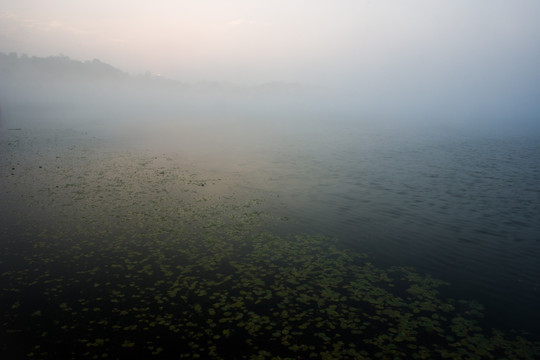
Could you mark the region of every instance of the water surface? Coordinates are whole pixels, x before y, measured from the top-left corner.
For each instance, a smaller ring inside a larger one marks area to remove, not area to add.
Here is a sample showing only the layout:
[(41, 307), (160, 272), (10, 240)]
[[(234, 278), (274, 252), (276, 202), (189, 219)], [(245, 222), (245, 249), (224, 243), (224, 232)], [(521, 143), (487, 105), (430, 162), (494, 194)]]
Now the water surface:
[[(516, 337), (514, 332), (529, 331), (525, 338), (536, 339), (539, 301), (540, 197), (539, 141), (534, 137), (480, 136), (436, 129), (377, 126), (326, 119), (310, 121), (287, 118), (154, 118), (136, 117), (119, 122), (88, 121), (70, 125), (69, 116), (25, 117), (14, 110), (2, 126), (2, 300), (4, 353), (34, 358), (96, 356), (120, 357), (144, 352), (147, 356), (166, 357), (175, 354), (216, 358), (261, 358), (311, 356), (334, 358), (383, 356), (391, 358), (440, 357), (456, 352), (465, 358), (485, 356), (535, 358), (533, 345)], [(72, 347), (61, 341), (68, 334)]]

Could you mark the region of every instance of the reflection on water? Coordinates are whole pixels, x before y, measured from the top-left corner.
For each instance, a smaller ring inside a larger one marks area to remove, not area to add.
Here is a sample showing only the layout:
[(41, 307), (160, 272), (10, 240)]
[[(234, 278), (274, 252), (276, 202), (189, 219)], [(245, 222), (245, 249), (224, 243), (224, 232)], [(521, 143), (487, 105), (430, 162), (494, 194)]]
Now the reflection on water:
[[(225, 127), (219, 123), (203, 124), (189, 136), (197, 139), (186, 152), (194, 155), (202, 166), (219, 170), (234, 171), (242, 177), (237, 182), (248, 188), (264, 192), (273, 199), (268, 205), (274, 212), (294, 220), (282, 230), (336, 237), (356, 250), (369, 253), (376, 262), (385, 266), (410, 265), (454, 284), (453, 290), (461, 296), (489, 303), (488, 317), (494, 325), (523, 327), (534, 332), (540, 316), (536, 305), (540, 299), (540, 286), (536, 275), (540, 270), (537, 259), (540, 254), (540, 167), (538, 161), (540, 150), (538, 139), (534, 137), (475, 136), (429, 129), (381, 128), (344, 123), (337, 125), (323, 121), (310, 123), (298, 121), (253, 124), (230, 120)], [(182, 147), (182, 127), (173, 126), (153, 132), (162, 145)]]
[(328, 155), (311, 159), (312, 166), (300, 164), (311, 161), (304, 158), (290, 165), (302, 174), (298, 182), (287, 178), (280, 186), (286, 190), (291, 182), (296, 183), (281, 198), (292, 200), (288, 204), (291, 218), (302, 219), (307, 227), (330, 236), (336, 236), (354, 248), (369, 252), (375, 260), (385, 265), (400, 264), (411, 265), (452, 282), (462, 294), (490, 303), (499, 323), (529, 323), (527, 328), (534, 330), (538, 321), (536, 307), (539, 300), (540, 288), (536, 275), (540, 269), (536, 260), (540, 254), (539, 234), (540, 194), (540, 170), (537, 160), (540, 149), (536, 140), (464, 140), (442, 139), (432, 143), (422, 139), (415, 144), (387, 143), (373, 145), (367, 149), (361, 145)]
[[(3, 337), (11, 340), (2, 349), (36, 358), (79, 355), (118, 356), (135, 352), (161, 357), (182, 353), (187, 356), (260, 358), (324, 356), (334, 358), (382, 356), (400, 358), (459, 354), (463, 358), (482, 357), (487, 353), (508, 357), (535, 358), (532, 345), (511, 335), (485, 330), (493, 325), (507, 334), (511, 328), (534, 330), (540, 293), (538, 279), (540, 192), (539, 146), (533, 141), (429, 136), (362, 129), (351, 125), (334, 128), (322, 122), (302, 127), (264, 122), (259, 125), (243, 121), (178, 123), (166, 121), (128, 129), (90, 126), (75, 130), (2, 130), (2, 239), (2, 299)], [(66, 335), (73, 344), (67, 349), (62, 339)]]

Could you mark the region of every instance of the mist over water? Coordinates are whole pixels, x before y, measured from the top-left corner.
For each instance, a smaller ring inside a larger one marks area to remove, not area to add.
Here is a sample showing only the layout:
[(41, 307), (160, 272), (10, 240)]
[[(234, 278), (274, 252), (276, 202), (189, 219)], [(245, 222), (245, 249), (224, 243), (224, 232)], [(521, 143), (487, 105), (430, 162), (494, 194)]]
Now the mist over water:
[[(534, 113), (521, 115), (497, 103), (482, 113), (475, 111), (474, 101), (436, 103), (417, 101), (415, 93), (385, 99), (351, 87), (336, 88), (284, 83), (274, 83), (249, 86), (226, 83), (166, 83), (154, 76), (93, 79), (44, 79), (4, 73), (4, 81), (0, 86), (0, 139), (9, 153), (2, 165), (3, 175), (8, 180), (10, 170), (29, 163), (37, 165), (41, 159), (55, 159), (62, 163), (64, 155), (91, 150), (99, 154), (138, 153), (152, 158), (171, 157), (190, 168), (194, 167), (225, 181), (227, 191), (239, 198), (254, 194), (265, 202), (260, 206), (275, 218), (285, 220), (265, 230), (282, 235), (300, 234), (321, 235), (336, 239), (351, 254), (368, 254), (370, 262), (382, 267), (407, 266), (450, 283), (443, 291), (444, 296), (477, 301), (485, 306), (484, 326), (529, 331), (534, 339), (538, 334), (540, 286), (538, 281), (540, 248), (540, 133)], [(28, 182), (29, 188), (39, 187), (40, 177)], [(1, 213), (8, 214), (12, 209), (3, 208)]]
[(537, 0), (436, 2), (421, 0), (254, 2), (250, 0), (180, 2), (94, 1), (83, 4), (64, 0), (0, 2), (0, 269), (0, 349), (0, 356), (33, 358), (128, 357), (132, 356), (235, 358), (380, 358), (452, 357), (537, 358), (540, 346), (514, 337), (523, 330), (529, 340), (539, 340), (540, 304), (540, 67), (540, 4)]

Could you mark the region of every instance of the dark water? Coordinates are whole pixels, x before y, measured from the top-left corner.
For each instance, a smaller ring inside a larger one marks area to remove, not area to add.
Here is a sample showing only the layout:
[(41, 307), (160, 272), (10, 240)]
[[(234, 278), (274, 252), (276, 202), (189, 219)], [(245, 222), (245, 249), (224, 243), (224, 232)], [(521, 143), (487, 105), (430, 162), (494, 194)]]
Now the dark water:
[[(282, 231), (318, 234), (335, 237), (355, 250), (368, 253), (375, 262), (384, 266), (407, 265), (450, 282), (453, 296), (477, 300), (486, 305), (486, 321), (489, 326), (526, 329), (538, 335), (540, 292), (540, 169), (540, 134), (516, 135), (485, 131), (433, 127), (407, 126), (402, 124), (382, 125), (334, 121), (327, 119), (310, 123), (289, 119), (278, 121), (272, 119), (253, 124), (239, 121), (193, 125), (187, 138), (184, 131), (171, 126), (152, 131), (144, 130), (146, 138), (158, 137), (161, 146), (183, 149), (197, 158), (196, 162), (211, 169), (232, 171), (241, 175), (240, 185), (263, 192), (272, 211), (293, 220)], [(141, 142), (153, 148), (155, 141)]]
[(387, 266), (395, 264), (410, 265), (451, 283), (454, 295), (478, 300), (487, 306), (487, 321), (494, 326), (524, 328), (538, 334), (540, 291), (540, 171), (540, 140), (534, 137), (428, 136), (401, 137), (390, 132), (375, 138), (345, 135), (324, 149), (313, 147), (311, 151), (293, 156), (284, 153), (276, 162), (276, 167), (288, 169), (277, 179), (289, 216), (299, 221), (299, 227), (337, 237), (355, 249), (369, 253), (376, 262)]
[(461, 132), (442, 129), (364, 127), (360, 125), (327, 123), (286, 131), (251, 146), (247, 159), (243, 148), (219, 164), (236, 164), (249, 185), (270, 192), (275, 212), (294, 220), (290, 231), (317, 233), (337, 238), (355, 250), (368, 253), (376, 263), (386, 266), (407, 265), (450, 282), (453, 296), (477, 300), (486, 305), (486, 321), (489, 326), (527, 329), (539, 337), (540, 305), (540, 175), (540, 141), (539, 135), (521, 136)]
[[(78, 282), (92, 276), (82, 294), (107, 298), (107, 291), (93, 295), (101, 280), (131, 275), (112, 271), (107, 262), (124, 255), (106, 240), (141, 238), (155, 226), (160, 226), (155, 246), (164, 246), (163, 253), (145, 242), (128, 245), (140, 249), (132, 255), (133, 263), (168, 258), (172, 240), (163, 235), (177, 224), (184, 234), (198, 234), (193, 228), (179, 226), (172, 214), (180, 209), (172, 201), (212, 204), (202, 210), (193, 207), (185, 213), (204, 224), (203, 228), (222, 226), (220, 220), (203, 220), (217, 208), (235, 223), (237, 209), (251, 209), (239, 212), (243, 227), (261, 212), (274, 219), (264, 230), (283, 237), (297, 234), (320, 235), (335, 239), (346, 254), (367, 254), (371, 263), (383, 269), (395, 266), (413, 266), (418, 272), (451, 283), (440, 290), (448, 297), (476, 301), (485, 306), (482, 327), (529, 332), (530, 339), (539, 339), (540, 291), (540, 138), (536, 136), (481, 135), (436, 129), (413, 129), (322, 121), (313, 123), (225, 121), (169, 121), (124, 125), (84, 124), (73, 127), (30, 122), (21, 125), (3, 124), (2, 133), (4, 202), (2, 210), (12, 245), (14, 230), (22, 240), (35, 233), (50, 239), (67, 238), (69, 243), (81, 236), (81, 246), (94, 247), (96, 237), (106, 245), (96, 252), (107, 269), (96, 275), (97, 264), (82, 262), (87, 268), (68, 280)], [(24, 262), (22, 256), (2, 260), (7, 276), (18, 271)], [(207, 268), (227, 272), (221, 261), (229, 249), (224, 243), (216, 242), (216, 249), (223, 250), (218, 260)], [(279, 261), (286, 263), (294, 260), (294, 252), (283, 254), (276, 250), (284, 244), (278, 242), (275, 249)], [(260, 271), (271, 265), (258, 254), (252, 260)], [(186, 187), (189, 199), (174, 189), (174, 180)], [(17, 200), (21, 189), (32, 195), (30, 202)], [(133, 291), (134, 299), (148, 296), (151, 304), (156, 295)], [(119, 340), (123, 347), (131, 348), (139, 339)], [(102, 346), (109, 338), (86, 343), (89, 348)], [(247, 284), (262, 293), (267, 290), (255, 281)], [(82, 265), (66, 261), (65, 272)], [(94, 236), (82, 232), (81, 227), (91, 226)], [(230, 285), (231, 293), (246, 291), (236, 285)], [(238, 206), (227, 203), (233, 198), (246, 205)], [(250, 310), (268, 316), (272, 315), (256, 307)], [(160, 268), (166, 275), (173, 270), (172, 259), (170, 268)], [(117, 186), (125, 190), (118, 194), (109, 190)], [(176, 296), (178, 289), (160, 291)], [(131, 222), (148, 216), (148, 223)], [(57, 170), (42, 172), (44, 166), (50, 169), (53, 163)], [(164, 344), (174, 345), (174, 339), (168, 337)], [(256, 199), (256, 211), (251, 212), (253, 204), (249, 199)], [(241, 262), (232, 254), (230, 264)], [(225, 336), (231, 332), (228, 328), (219, 329)], [(283, 311), (279, 302), (269, 305)], [(21, 254), (30, 254), (31, 250), (20, 248)], [(124, 330), (129, 331), (133, 325), (124, 323)], [(149, 260), (142, 256), (146, 252), (154, 257)], [(155, 184), (163, 184), (165, 190), (156, 189)], [(70, 222), (70, 218), (79, 219), (81, 224)], [(194, 289), (206, 294), (208, 288)], [(329, 257), (323, 264), (332, 267)], [(13, 310), (22, 305), (15, 301)], [(104, 308), (93, 304), (95, 311)], [(43, 247), (54, 254), (54, 248)], [(70, 191), (57, 191), (59, 186)], [(25, 213), (34, 215), (25, 220)]]

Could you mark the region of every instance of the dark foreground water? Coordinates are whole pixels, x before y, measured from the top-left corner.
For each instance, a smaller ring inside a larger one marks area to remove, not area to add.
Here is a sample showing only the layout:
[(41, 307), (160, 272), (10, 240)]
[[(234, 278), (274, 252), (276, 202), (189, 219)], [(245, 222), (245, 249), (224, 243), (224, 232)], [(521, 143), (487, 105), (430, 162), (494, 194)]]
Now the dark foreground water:
[(539, 358), (540, 284), (540, 144), (536, 137), (472, 136), (364, 128), (347, 124), (335, 128), (323, 123), (300, 130), (285, 124), (261, 127), (231, 122), (224, 124), (184, 124), (180, 127), (166, 123), (126, 134), (109, 127), (81, 126), (74, 128), (3, 124), (0, 142), (1, 149), (0, 336), (2, 358), (113, 358), (332, 359), (487, 358)]

